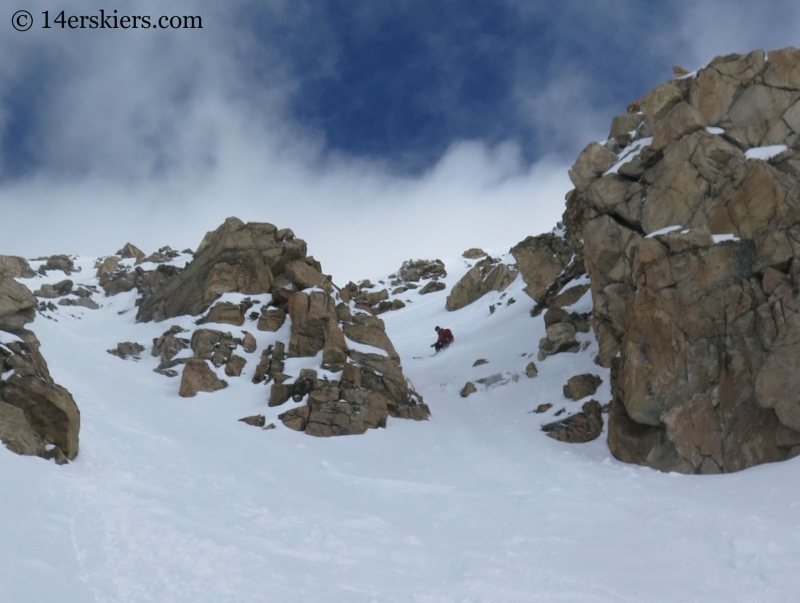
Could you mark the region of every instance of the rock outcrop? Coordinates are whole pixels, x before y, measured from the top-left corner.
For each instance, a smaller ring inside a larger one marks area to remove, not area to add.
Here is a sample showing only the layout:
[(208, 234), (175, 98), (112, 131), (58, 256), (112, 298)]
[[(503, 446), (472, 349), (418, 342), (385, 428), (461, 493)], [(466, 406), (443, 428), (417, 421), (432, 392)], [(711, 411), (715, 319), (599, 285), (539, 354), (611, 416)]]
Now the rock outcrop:
[(588, 396), (595, 394), (602, 380), (598, 375), (588, 373), (571, 377), (564, 386), (563, 393), (565, 397), (575, 401), (578, 401)]
[(549, 288), (570, 263), (574, 254), (573, 250), (564, 238), (552, 233), (528, 237), (523, 241), (511, 248), (510, 252), (514, 257), (517, 263), (517, 267), (526, 285), (525, 292), (537, 302), (542, 302)]
[(291, 284), (286, 268), (291, 262), (304, 260), (306, 256), (306, 243), (295, 238), (291, 231), (280, 232), (274, 225), (263, 223), (244, 223), (236, 218), (229, 218), (215, 231), (207, 234), (196, 251), (194, 258), (177, 276), (156, 287), (152, 294), (144, 296), (139, 306), (136, 320), (144, 322), (154, 320), (158, 322), (179, 315), (197, 315), (207, 310), (224, 292), (235, 292), (257, 294), (269, 293), (272, 289)]
[(50, 375), (46, 362), (39, 350), (39, 342), (32, 332), (23, 327), (33, 319), (37, 300), (28, 289), (11, 278), (0, 276), (0, 335), (7, 333), (13, 336), (0, 338), (0, 360), (0, 440), (11, 450), (19, 454), (34, 455), (64, 463), (75, 458), (78, 452), (80, 416), (77, 405), (68, 391), (54, 382)]
[(213, 392), (225, 388), (228, 384), (223, 380), (219, 379), (203, 358), (192, 358), (185, 361), (180, 386), (179, 395), (182, 397), (193, 397), (199, 392)]
[(575, 189), (569, 193), (565, 221), (569, 245), (584, 259), (590, 279), (594, 306), (592, 321), (600, 349), (597, 362), (612, 369), (612, 402), (609, 420), (609, 446), (617, 459), (690, 474), (728, 472), (800, 455), (800, 151), (800, 50), (791, 49), (718, 57), (696, 74), (664, 83), (630, 106), (631, 113), (615, 118), (608, 144), (587, 146), (570, 173)]
[(486, 257), (475, 264), (461, 279), (453, 288), (447, 298), (445, 306), (448, 311), (455, 311), (467, 306), (491, 291), (504, 291), (514, 280), (518, 274), (517, 268), (504, 263), (490, 257)]
[(17, 278), (32, 278), (36, 274), (29, 265), (28, 261), (23, 258), (16, 256), (12, 256), (0, 255), (0, 277)]
[(542, 430), (551, 438), (568, 443), (585, 443), (598, 438), (602, 432), (603, 424), (601, 405), (595, 400), (590, 400), (583, 405), (582, 411), (562, 420), (542, 426)]
[(38, 303), (35, 297), (28, 288), (9, 277), (0, 276), (0, 330), (12, 332), (22, 328), (34, 319), (35, 314)]
[[(317, 436), (356, 434), (385, 425), (389, 416), (421, 420), (429, 416), (429, 409), (409, 386), (397, 354), (385, 332), (383, 322), (374, 315), (388, 296), (387, 290), (371, 293), (373, 285), (367, 281), (337, 291), (316, 260), (306, 254), (306, 242), (296, 238), (291, 230), (264, 223), (245, 223), (231, 217), (215, 231), (208, 233), (185, 268), (141, 296), (138, 321), (161, 320), (185, 314), (204, 314), (197, 323), (220, 323), (242, 326), (248, 319), (256, 321), (258, 330), (278, 333), (289, 320), (288, 338), (263, 349), (252, 381), (269, 385), (268, 405), (278, 406), (290, 400), (307, 403), (282, 414), (281, 419), (288, 427)], [(163, 359), (158, 369), (168, 374), (176, 364), (184, 364), (180, 395), (189, 397), (200, 391), (214, 391), (225, 386), (206, 362), (225, 369), (226, 376), (239, 377), (247, 361), (233, 352), (240, 345), (247, 354), (256, 351), (256, 340), (249, 334), (242, 338), (210, 328), (194, 329), (190, 342), (194, 358), (175, 359), (187, 342), (173, 328), (154, 342), (153, 354)], [(319, 376), (314, 369), (303, 369), (296, 375), (284, 373), (286, 358), (320, 357), (319, 369), (342, 377)], [(237, 304), (218, 300), (224, 292), (270, 296), (257, 312), (247, 312), (257, 302), (248, 298)], [(404, 274), (410, 278), (444, 274), (443, 265), (407, 265)]]

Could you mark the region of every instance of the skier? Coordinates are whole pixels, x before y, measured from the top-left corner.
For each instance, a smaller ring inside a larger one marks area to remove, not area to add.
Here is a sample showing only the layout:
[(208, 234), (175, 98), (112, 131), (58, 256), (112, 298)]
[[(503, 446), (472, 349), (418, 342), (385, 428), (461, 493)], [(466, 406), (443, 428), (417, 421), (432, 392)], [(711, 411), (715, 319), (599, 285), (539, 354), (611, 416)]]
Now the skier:
[(432, 344), (435, 349), (436, 353), (446, 348), (454, 341), (454, 337), (452, 333), (449, 329), (443, 329), (436, 325), (435, 330), (438, 335), (438, 339), (436, 343)]

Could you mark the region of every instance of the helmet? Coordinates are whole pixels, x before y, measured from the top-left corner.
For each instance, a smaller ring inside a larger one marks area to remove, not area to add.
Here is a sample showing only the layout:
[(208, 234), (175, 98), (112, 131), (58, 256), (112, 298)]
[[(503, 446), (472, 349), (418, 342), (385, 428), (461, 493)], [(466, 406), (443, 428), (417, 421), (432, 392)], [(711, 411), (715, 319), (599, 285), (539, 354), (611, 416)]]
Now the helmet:
[(435, 327), (435, 331), (439, 332), (438, 331), (441, 329), (439, 328), (441, 327), (437, 326)]

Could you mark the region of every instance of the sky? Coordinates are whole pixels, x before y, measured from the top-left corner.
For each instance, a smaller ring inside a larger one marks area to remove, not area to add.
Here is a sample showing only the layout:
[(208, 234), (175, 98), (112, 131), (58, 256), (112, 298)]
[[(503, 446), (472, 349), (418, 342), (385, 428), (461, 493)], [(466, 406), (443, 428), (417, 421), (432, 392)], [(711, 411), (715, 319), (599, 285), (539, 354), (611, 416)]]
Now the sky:
[[(551, 230), (560, 216), (570, 184), (566, 172), (586, 143), (607, 138), (611, 118), (656, 85), (670, 78), (675, 64), (694, 71), (719, 54), (792, 46), (800, 23), (800, 7), (795, 2), (571, 0), (556, 3), (531, 0), (304, 0), (152, 1), (0, 0), (0, 253), (31, 257), (55, 253), (108, 255), (130, 241), (149, 252), (165, 244), (193, 248), (228, 215), (292, 228), (338, 283), (386, 274), (410, 258), (454, 257), (471, 246), (504, 251), (526, 236)], [(57, 16), (98, 16), (101, 10), (117, 16), (200, 16), (203, 29), (97, 29), (60, 27)], [(11, 17), (26, 9), (34, 20), (29, 31), (15, 31)]]

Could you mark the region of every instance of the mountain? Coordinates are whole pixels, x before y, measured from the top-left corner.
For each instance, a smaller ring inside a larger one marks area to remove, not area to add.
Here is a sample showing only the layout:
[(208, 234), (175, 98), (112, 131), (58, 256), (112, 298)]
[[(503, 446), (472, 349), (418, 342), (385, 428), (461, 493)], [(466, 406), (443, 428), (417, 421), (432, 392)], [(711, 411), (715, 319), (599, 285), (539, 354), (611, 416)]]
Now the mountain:
[[(0, 440), (0, 568), (0, 601), (552, 601), (793, 600), (800, 585), (792, 569), (800, 555), (794, 519), (798, 445), (794, 367), (798, 185), (794, 108), (800, 100), (800, 52), (788, 50), (721, 57), (696, 73), (682, 73), (630, 105), (613, 123), (609, 140), (588, 145), (575, 163), (563, 222), (504, 249), (470, 249), (450, 260), (409, 258), (395, 273), (356, 283), (335, 283), (291, 229), (230, 218), (200, 240), (196, 251), (162, 248), (148, 256), (130, 243), (106, 258), (56, 256), (31, 260), (0, 255)], [(442, 353), (433, 351), (437, 325), (452, 330), (456, 341)]]

